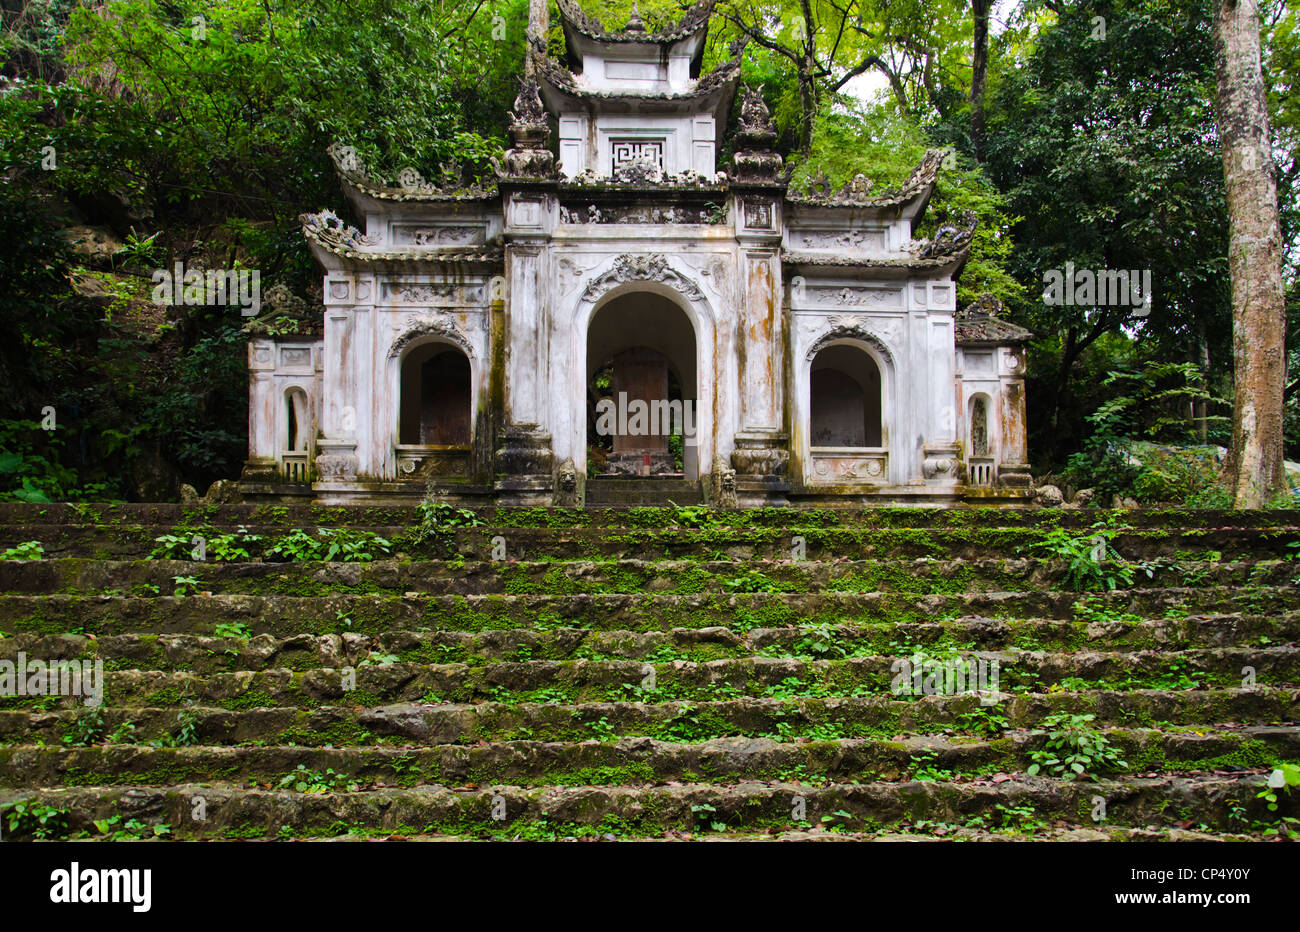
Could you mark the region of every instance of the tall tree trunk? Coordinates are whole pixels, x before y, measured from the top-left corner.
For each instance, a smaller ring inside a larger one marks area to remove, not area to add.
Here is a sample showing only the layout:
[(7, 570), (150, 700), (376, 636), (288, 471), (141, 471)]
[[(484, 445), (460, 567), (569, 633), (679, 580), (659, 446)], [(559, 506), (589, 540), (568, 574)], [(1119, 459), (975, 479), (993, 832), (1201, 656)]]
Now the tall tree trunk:
[(817, 106), (816, 91), (813, 78), (810, 72), (806, 70), (805, 65), (801, 63), (798, 73), (798, 86), (800, 98), (801, 114), (799, 126), (798, 145), (799, 153), (805, 158), (810, 155), (814, 131)]
[(806, 158), (810, 155), (815, 126), (818, 97), (815, 74), (816, 68), (816, 46), (817, 28), (812, 9), (811, 0), (800, 0), (804, 27), (803, 45), (797, 71), (801, 110), (798, 146), (800, 154)]
[(1286, 487), (1283, 465), (1283, 395), (1285, 383), (1285, 311), (1281, 273), (1281, 244), (1270, 130), (1262, 72), (1257, 0), (1218, 0), (1214, 32), (1218, 96), (1217, 117), (1224, 162), (1226, 197), (1230, 223), (1229, 261), (1233, 314), (1233, 343), (1235, 372), (1233, 430), (1227, 475), (1237, 508), (1258, 508)]
[(988, 31), (992, 0), (972, 0), (974, 23), (974, 48), (972, 62), (972, 82), (970, 94), (971, 106), (971, 130), (970, 134), (973, 153), (977, 161), (983, 162), (985, 116), (984, 111), (984, 97), (987, 74), (988, 54)]
[[(547, 42), (546, 37), (549, 26), (549, 0), (529, 0), (529, 13), (526, 37), (530, 46), (534, 38), (543, 43)], [(534, 70), (531, 53), (525, 56), (525, 75), (531, 77)]]
[[(1197, 336), (1199, 356), (1198, 362), (1204, 378), (1204, 383), (1208, 389), (1210, 383), (1210, 358), (1208, 341), (1203, 320), (1197, 323)], [(1200, 442), (1203, 446), (1208, 443), (1208, 431), (1209, 401), (1204, 399), (1197, 402), (1198, 420), (1198, 433)]]

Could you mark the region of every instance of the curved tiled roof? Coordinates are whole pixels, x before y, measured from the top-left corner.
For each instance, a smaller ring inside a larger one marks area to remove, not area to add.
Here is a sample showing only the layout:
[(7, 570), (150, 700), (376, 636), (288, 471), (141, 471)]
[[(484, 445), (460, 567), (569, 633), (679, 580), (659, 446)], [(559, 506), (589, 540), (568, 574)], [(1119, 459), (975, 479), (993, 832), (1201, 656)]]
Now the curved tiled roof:
[(857, 257), (846, 255), (782, 250), (782, 261), (791, 265), (871, 269), (939, 270), (965, 261), (969, 254), (969, 245), (950, 254), (922, 257), (910, 255), (893, 256)]
[(983, 344), (1017, 344), (1026, 342), (1034, 336), (1032, 332), (997, 316), (1003, 309), (1002, 303), (992, 294), (984, 293), (967, 307), (957, 312), (954, 318), (956, 343), (960, 345)]
[(497, 263), (504, 259), (503, 249), (479, 245), (423, 251), (381, 252), (366, 248), (377, 244), (356, 229), (348, 225), (331, 211), (326, 210), (313, 214), (300, 215), (304, 237), (330, 253), (352, 260), (372, 262), (434, 262)]
[(717, 91), (730, 89), (738, 81), (740, 73), (740, 58), (736, 57), (719, 65), (715, 69), (698, 79), (690, 90), (678, 93), (657, 93), (651, 92), (633, 93), (623, 90), (593, 90), (579, 86), (574, 75), (555, 60), (534, 50), (530, 53), (538, 76), (560, 92), (572, 96), (591, 99), (654, 100), (673, 101), (697, 99), (709, 96)]
[(944, 150), (933, 149), (927, 151), (924, 157), (901, 186), (874, 196), (854, 193), (852, 184), (847, 184), (837, 193), (832, 193), (828, 182), (820, 180), (824, 187), (821, 193), (814, 193), (816, 181), (804, 195), (789, 194), (787, 201), (795, 206), (827, 207), (870, 207), (881, 208), (898, 206), (919, 197), (928, 197), (936, 181), (945, 156)]
[(352, 148), (335, 143), (327, 149), (342, 183), (358, 192), (379, 200), (396, 201), (481, 201), (494, 199), (497, 195), (496, 187), (470, 189), (455, 191), (440, 189), (428, 182), (415, 169), (405, 169), (399, 174), (400, 184), (395, 186), (373, 177), (368, 172), (364, 163)]
[[(673, 43), (693, 35), (706, 27), (716, 0), (700, 0), (686, 11), (682, 18), (675, 26), (656, 33), (646, 32), (644, 27), (620, 30), (608, 30), (602, 23), (586, 14), (575, 0), (556, 0), (563, 19), (577, 32), (591, 39), (608, 42)], [(640, 24), (639, 17), (634, 13), (632, 23)]]

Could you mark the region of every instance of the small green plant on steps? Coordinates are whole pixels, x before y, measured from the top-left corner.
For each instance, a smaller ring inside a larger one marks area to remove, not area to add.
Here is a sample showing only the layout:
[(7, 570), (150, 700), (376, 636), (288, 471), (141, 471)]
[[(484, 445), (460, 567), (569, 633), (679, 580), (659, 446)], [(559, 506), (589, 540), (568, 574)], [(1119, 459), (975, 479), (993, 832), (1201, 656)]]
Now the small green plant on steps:
[(0, 807), (0, 818), (4, 818), (8, 831), (12, 835), (44, 840), (62, 837), (68, 833), (68, 819), (69, 811), (50, 806), (37, 799), (30, 798), (11, 802)]
[(669, 519), (672, 526), (699, 529), (715, 527), (718, 525), (718, 516), (712, 509), (706, 506), (698, 505), (682, 506), (670, 501), (671, 506)]
[(417, 508), (417, 524), (407, 536), (406, 542), (413, 547), (432, 547), (439, 556), (448, 557), (455, 555), (455, 533), (458, 529), (482, 526), (482, 522), (474, 511), (464, 508), (458, 508), (447, 503), (424, 501)]
[(785, 587), (778, 582), (768, 577), (759, 570), (751, 568), (744, 573), (723, 582), (724, 587), (736, 593), (775, 593), (785, 591)]
[(111, 841), (119, 841), (140, 840), (152, 837), (164, 837), (171, 834), (171, 826), (165, 823), (147, 824), (135, 818), (129, 819), (123, 825), (120, 814), (103, 819), (94, 820), (93, 824), (98, 832)]
[(1032, 736), (1045, 736), (1043, 747), (1029, 752), (1032, 763), (1026, 772), (1032, 776), (1045, 771), (1054, 776), (1080, 780), (1092, 778), (1100, 774), (1127, 769), (1127, 764), (1103, 734), (1091, 725), (1096, 716), (1090, 714), (1059, 713), (1048, 717), (1043, 722), (1044, 728), (1031, 731)]
[(1054, 528), (1029, 550), (1062, 561), (1065, 565), (1064, 585), (1073, 591), (1110, 590), (1133, 584), (1134, 567), (1114, 549), (1112, 542), (1121, 530), (1098, 523), (1088, 532), (1077, 534), (1066, 528)]
[(174, 586), (173, 591), (174, 598), (182, 598), (196, 594), (201, 581), (197, 578), (192, 576), (187, 576), (177, 575), (172, 577)]
[(1265, 799), (1269, 812), (1276, 812), (1279, 807), (1279, 792), (1290, 794), (1292, 787), (1300, 786), (1300, 764), (1290, 763), (1282, 763), (1270, 773), (1264, 788), (1257, 794), (1257, 798)]
[(323, 562), (370, 562), (380, 556), (390, 556), (392, 546), (391, 542), (370, 532), (344, 528), (340, 529), (318, 528), (315, 536), (301, 529), (296, 529), (277, 540), (266, 552), (266, 560), (276, 562), (318, 561)]
[(233, 639), (243, 641), (248, 641), (251, 637), (251, 630), (247, 624), (243, 622), (219, 622), (215, 627), (215, 636), (221, 638)]
[(338, 791), (357, 792), (359, 784), (344, 774), (338, 773), (331, 768), (321, 772), (309, 770), (305, 765), (299, 764), (296, 769), (279, 780), (279, 788), (310, 794), (321, 794)]
[(43, 559), (45, 551), (42, 544), (38, 541), (25, 541), (17, 544), (13, 547), (0, 551), (0, 561), (26, 561)]
[(62, 740), (66, 744), (76, 746), (89, 746), (98, 744), (104, 741), (107, 733), (102, 711), (97, 708), (89, 708), (81, 712), (74, 718)]
[(183, 709), (176, 715), (177, 731), (173, 734), (167, 734), (148, 743), (154, 747), (171, 748), (191, 746), (197, 746), (202, 742), (199, 733), (197, 716), (190, 709)]

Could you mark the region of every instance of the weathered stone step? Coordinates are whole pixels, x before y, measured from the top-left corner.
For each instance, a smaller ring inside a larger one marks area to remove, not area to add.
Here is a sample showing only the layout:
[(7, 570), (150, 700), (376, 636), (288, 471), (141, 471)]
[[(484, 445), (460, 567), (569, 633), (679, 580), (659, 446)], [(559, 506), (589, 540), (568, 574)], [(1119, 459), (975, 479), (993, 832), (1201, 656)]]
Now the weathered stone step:
[[(1105, 510), (1101, 509), (1023, 509), (971, 507), (931, 508), (901, 507), (831, 508), (787, 506), (744, 510), (652, 508), (615, 509), (495, 508), (468, 509), (486, 527), (576, 528), (581, 527), (623, 528), (720, 527), (864, 527), (887, 528), (1048, 527), (1085, 528), (1110, 521), (1138, 528), (1266, 528), (1293, 529), (1300, 526), (1300, 510), (1249, 511), (1164, 509)], [(0, 526), (65, 525), (227, 527), (262, 525), (289, 529), (319, 527), (414, 527), (420, 522), (416, 506), (335, 506), (259, 504), (219, 505), (66, 503), (38, 504), (5, 502), (0, 503)]]
[[(282, 706), (313, 707), (320, 704), (375, 706), (400, 702), (541, 701), (558, 702), (735, 698), (743, 695), (781, 697), (885, 694), (900, 669), (891, 655), (860, 658), (809, 661), (761, 657), (658, 664), (636, 661), (535, 661), (468, 666), (461, 664), (373, 663), (339, 669), (245, 671), (202, 675), (178, 672), (123, 670), (104, 673), (104, 701), (113, 706), (177, 705), (187, 699), (231, 709)], [(1243, 685), (1247, 668), (1259, 684), (1286, 686), (1300, 682), (1300, 647), (1272, 647), (1136, 652), (1047, 653), (1015, 651), (963, 653), (963, 660), (978, 660), (999, 662), (999, 688), (1003, 693), (1041, 690), (1058, 683), (1062, 689), (1231, 687)], [(0, 708), (42, 707), (51, 701), (45, 696), (0, 697)], [(65, 697), (54, 702), (73, 703), (75, 698)]]
[(1025, 777), (1001, 782), (924, 782), (812, 785), (795, 782), (748, 782), (733, 786), (700, 783), (638, 787), (579, 787), (390, 788), (352, 793), (299, 793), (288, 790), (248, 789), (217, 782), (148, 788), (117, 785), (0, 792), (0, 804), (31, 797), (68, 812), (69, 831), (98, 834), (92, 822), (117, 815), (168, 826), (174, 838), (274, 838), (284, 830), (294, 837), (332, 837), (355, 831), (405, 835), (432, 834), (486, 838), (545, 837), (577, 831), (613, 832), (621, 836), (653, 836), (671, 832), (723, 832), (749, 828), (761, 830), (830, 825), (846, 830), (870, 831), (919, 821), (964, 824), (978, 818), (987, 826), (1055, 821), (1096, 829), (1097, 797), (1106, 802), (1104, 828), (1203, 825), (1207, 831), (1236, 832), (1300, 814), (1300, 798), (1287, 798), (1274, 815), (1256, 797), (1265, 779), (1261, 773), (1170, 775), (1077, 782)]
[(608, 631), (665, 631), (676, 627), (697, 628), (724, 627), (739, 632), (761, 627), (930, 623), (971, 616), (1007, 621), (1021, 619), (1074, 620), (1085, 607), (1109, 615), (1176, 619), (1191, 615), (1284, 614), (1300, 609), (1300, 588), (1290, 586), (1154, 588), (1082, 594), (1045, 588), (1030, 591), (933, 594), (823, 592), (819, 593), (651, 594), (438, 596), (424, 593), (384, 594), (334, 593), (324, 596), (226, 594), (146, 597), (99, 594), (0, 594), (0, 632), (57, 635), (79, 632), (98, 636), (140, 634), (213, 634), (220, 623), (244, 624), (251, 633), (272, 635), (366, 633), (424, 629), (471, 631), (577, 628)]
[[(1068, 572), (1064, 564), (1033, 559), (989, 559), (956, 561), (732, 562), (661, 561), (549, 562), (376, 561), (368, 563), (259, 563), (199, 564), (176, 561), (104, 561), (77, 559), (0, 562), (0, 591), (17, 593), (94, 592), (117, 589), (117, 594), (190, 594), (197, 591), (326, 595), (336, 592), (414, 591), (435, 594), (576, 594), (818, 591), (944, 593), (1062, 588)], [(1129, 588), (1292, 585), (1300, 564), (1277, 561), (1254, 563), (1190, 563), (1156, 566), (1135, 574)]]
[(404, 662), (481, 664), (529, 660), (684, 660), (696, 662), (756, 655), (810, 659), (904, 653), (914, 648), (939, 653), (970, 650), (1181, 650), (1212, 647), (1294, 645), (1300, 642), (1300, 612), (1273, 615), (1217, 615), (1142, 620), (1135, 616), (1103, 616), (1098, 620), (960, 618), (942, 622), (849, 624), (734, 630), (726, 627), (674, 628), (664, 631), (590, 631), (578, 628), (492, 630), (477, 632), (450, 630), (385, 631), (375, 635), (349, 631), (339, 634), (254, 635), (250, 626), (222, 635), (159, 634), (47, 635), (20, 633), (0, 640), (0, 659), (16, 659), (20, 653), (45, 660), (101, 659), (109, 669), (183, 670), (205, 673), (288, 668), (297, 671), (358, 664), (377, 655)]
[[(86, 747), (42, 747), (34, 745), (0, 746), (0, 786), (98, 785), (108, 783), (158, 785), (213, 780), (274, 785), (298, 767), (324, 775), (329, 769), (363, 787), (418, 784), (619, 785), (675, 780), (717, 782), (788, 779), (791, 775), (837, 782), (895, 781), (1023, 771), (1032, 761), (1028, 752), (1042, 744), (1039, 736), (1026, 732), (1010, 732), (994, 740), (921, 736), (892, 740), (856, 738), (806, 742), (779, 741), (768, 738), (717, 738), (691, 743), (631, 737), (615, 741), (551, 742), (530, 740), (411, 748), (203, 747), (160, 748), (138, 745), (98, 745)], [(1205, 733), (1115, 728), (1102, 732), (1134, 772), (1207, 770), (1251, 762), (1257, 767), (1300, 756), (1300, 726), (1245, 726), (1236, 730), (1209, 730)]]
[[(972, 695), (895, 698), (889, 695), (791, 699), (747, 698), (693, 702), (527, 703), (486, 702), (476, 705), (407, 703), (369, 708), (326, 707), (231, 710), (197, 705), (182, 708), (203, 745), (270, 744), (275, 745), (336, 746), (472, 744), (490, 740), (580, 741), (642, 736), (664, 739), (777, 736), (787, 740), (863, 737), (891, 738), (906, 734), (946, 733), (982, 737), (1008, 730), (1040, 727), (1045, 717), (1062, 713), (1095, 715), (1095, 726), (1142, 725), (1177, 730), (1227, 722), (1257, 725), (1297, 724), (1300, 690), (1259, 686), (1249, 689), (1157, 690), (1021, 693), (985, 707)], [(0, 743), (61, 745), (79, 718), (94, 713), (102, 723), (102, 739), (115, 735), (116, 743), (146, 744), (174, 738), (179, 729), (177, 707), (108, 707), (91, 712), (84, 708), (50, 711), (0, 710)]]
[(621, 507), (648, 506), (669, 507), (673, 504), (683, 506), (703, 504), (703, 495), (699, 482), (682, 479), (668, 479), (644, 477), (627, 478), (593, 477), (585, 483), (585, 500), (587, 505), (593, 507)]
[[(943, 559), (1011, 558), (1030, 554), (1048, 535), (1048, 527), (898, 528), (847, 527), (563, 528), (479, 528), (448, 531), (444, 539), (416, 543), (408, 526), (377, 526), (350, 530), (378, 535), (390, 543), (393, 552), (427, 559), (455, 552), (471, 560), (487, 560), (502, 549), (510, 560), (710, 559), (721, 560), (792, 560), (796, 554), (807, 560), (932, 558)], [(1300, 537), (1300, 528), (1220, 528), (1189, 530), (1135, 529), (1117, 536), (1110, 543), (1127, 560), (1279, 559), (1291, 555), (1286, 544)], [(208, 541), (231, 530), (211, 527), (46, 525), (0, 526), (0, 550), (32, 539), (42, 544), (46, 558), (145, 559), (161, 549), (157, 539), (169, 535), (189, 541), (196, 535)], [(285, 532), (284, 528), (259, 524), (242, 529), (257, 540), (244, 546), (257, 559)], [(217, 562), (215, 551), (207, 551), (206, 562)]]

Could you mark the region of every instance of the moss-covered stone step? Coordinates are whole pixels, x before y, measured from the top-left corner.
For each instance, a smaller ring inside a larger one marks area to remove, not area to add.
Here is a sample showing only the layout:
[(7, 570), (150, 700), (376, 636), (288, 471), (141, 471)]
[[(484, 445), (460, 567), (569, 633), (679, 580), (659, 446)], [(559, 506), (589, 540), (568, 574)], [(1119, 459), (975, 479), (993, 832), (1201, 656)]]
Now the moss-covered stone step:
[[(636, 737), (606, 742), (501, 741), (405, 748), (332, 748), (285, 746), (160, 748), (134, 744), (110, 744), (82, 747), (0, 746), (0, 786), (102, 785), (106, 783), (159, 785), (206, 780), (276, 786), (289, 774), (304, 770), (303, 779), (321, 789), (343, 788), (353, 781), (359, 786), (434, 784), (443, 785), (616, 785), (670, 781), (713, 782), (786, 779), (793, 775), (814, 781), (855, 782), (937, 779), (1022, 771), (1033, 761), (1028, 752), (1042, 745), (1039, 735), (1018, 731), (993, 739), (925, 735), (899, 739), (845, 738), (805, 742), (743, 737), (713, 738), (691, 743)], [(1270, 767), (1300, 757), (1300, 726), (1243, 726), (1237, 729), (1185, 731), (1113, 728), (1100, 732), (1134, 772), (1211, 770), (1235, 766)]]
[[(610, 833), (618, 837), (644, 837), (676, 832), (723, 834), (740, 830), (786, 830), (818, 826), (848, 831), (871, 831), (923, 822), (1030, 830), (1058, 821), (1091, 830), (1138, 826), (1156, 835), (1158, 828), (1190, 825), (1208, 831), (1257, 834), (1300, 811), (1296, 798), (1288, 798), (1276, 813), (1269, 813), (1257, 795), (1265, 780), (1262, 773), (1167, 775), (1076, 782), (1039, 778), (968, 782), (919, 782), (813, 785), (796, 782), (747, 782), (732, 786), (698, 783), (659, 786), (495, 787), (456, 789), (438, 787), (388, 788), (362, 792), (302, 793), (286, 790), (248, 789), (214, 781), (146, 788), (117, 785), (0, 792), (0, 806), (18, 799), (35, 799), (67, 814), (67, 833), (99, 834), (94, 819), (135, 819), (148, 827), (163, 825), (178, 838), (334, 837), (352, 832), (410, 836), (426, 834), (481, 838), (547, 838)], [(1097, 819), (1099, 798), (1105, 805), (1104, 817)]]
[[(1069, 588), (1068, 567), (1056, 561), (989, 559), (963, 561), (725, 562), (662, 561), (552, 562), (373, 561), (369, 563), (207, 564), (173, 561), (108, 561), (77, 559), (0, 562), (0, 591), (18, 593), (117, 591), (121, 594), (266, 593), (309, 596), (343, 592), (421, 592), (433, 594), (526, 594), (559, 595), (618, 593), (653, 593), (898, 592), (930, 594)], [(1128, 588), (1228, 586), (1238, 587), (1291, 585), (1300, 571), (1300, 564), (1282, 561), (1265, 562), (1157, 564), (1132, 575)]]
[[(418, 542), (409, 526), (350, 527), (351, 531), (378, 535), (390, 543), (392, 551), (423, 559), (459, 554), (470, 560), (489, 560), (500, 547), (513, 560), (707, 559), (720, 560), (789, 560), (797, 550), (806, 560), (935, 558), (942, 559), (1011, 558), (1041, 551), (1050, 526), (937, 528), (793, 527), (628, 528), (480, 528), (455, 530)], [(40, 541), (48, 558), (145, 559), (156, 553), (188, 554), (190, 544), (168, 551), (158, 543), (159, 537), (181, 537), (187, 542), (196, 534), (208, 540), (231, 531), (230, 527), (147, 525), (35, 525), (0, 525), (0, 551), (23, 541)], [(1111, 542), (1116, 551), (1128, 560), (1280, 559), (1292, 554), (1286, 545), (1300, 538), (1300, 529), (1281, 526), (1265, 528), (1208, 528), (1200, 529), (1136, 528), (1117, 535)], [(259, 559), (273, 543), (287, 532), (280, 526), (258, 525), (239, 529), (257, 539), (242, 546)], [(217, 561), (216, 551), (207, 552), (207, 562)]]
[[(479, 666), (393, 662), (372, 658), (358, 666), (295, 672), (288, 669), (209, 674), (163, 671), (105, 671), (103, 685), (104, 702), (112, 706), (178, 705), (187, 699), (231, 709), (328, 704), (356, 707), (406, 702), (533, 701), (699, 700), (760, 696), (779, 698), (885, 694), (899, 676), (903, 659), (885, 656), (814, 661), (760, 657), (694, 662), (651, 663), (643, 661), (536, 661), (491, 663)], [(1162, 651), (1063, 653), (1016, 651), (966, 652), (962, 660), (983, 662), (985, 677), (993, 675), (996, 660), (998, 681), (980, 687), (1005, 693), (1033, 691), (1053, 686), (1066, 690), (1227, 687), (1260, 684), (1286, 686), (1300, 682), (1300, 647), (1260, 647)], [(0, 698), (0, 708), (44, 708), (77, 701), (71, 697), (12, 696)]]
[(264, 744), (334, 746), (470, 744), (488, 740), (576, 741), (641, 735), (666, 740), (774, 736), (787, 740), (945, 733), (981, 737), (1041, 726), (1046, 717), (1061, 714), (1093, 715), (1095, 726), (1116, 725), (1183, 729), (1208, 723), (1295, 724), (1300, 717), (1300, 690), (1259, 686), (1248, 689), (1095, 691), (1018, 694), (984, 706), (972, 695), (895, 698), (889, 695), (834, 698), (745, 698), (692, 702), (530, 703), (485, 702), (476, 705), (408, 703), (376, 707), (261, 708), (236, 711), (208, 706), (71, 708), (50, 711), (0, 710), (0, 743), (60, 745), (71, 740), (93, 743), (168, 743), (186, 722), (204, 745)]
[(253, 634), (249, 624), (225, 622), (220, 635), (160, 634), (48, 635), (20, 633), (0, 640), (0, 659), (16, 660), (19, 654), (46, 660), (101, 659), (108, 669), (182, 670), (209, 673), (286, 668), (299, 671), (387, 660), (477, 665), (530, 660), (608, 659), (698, 662), (755, 655), (810, 659), (906, 653), (915, 649), (937, 654), (968, 650), (1182, 650), (1199, 648), (1273, 646), (1300, 643), (1300, 612), (1276, 615), (1219, 615), (1143, 620), (1137, 616), (1093, 615), (1090, 620), (960, 618), (942, 622), (845, 624), (734, 630), (726, 627), (674, 628), (664, 631), (590, 631), (578, 628), (492, 630), (477, 632), (449, 630), (385, 631), (375, 635), (348, 631), (341, 634)]
[(1281, 615), (1300, 609), (1300, 588), (1289, 585), (1118, 590), (1104, 594), (1049, 590), (944, 594), (860, 593), (615, 594), (564, 596), (437, 596), (424, 593), (382, 594), (337, 593), (327, 596), (220, 594), (181, 597), (98, 594), (0, 594), (0, 633), (116, 635), (179, 634), (214, 635), (220, 623), (243, 625), (249, 633), (278, 635), (363, 633), (377, 636), (387, 631), (432, 629), (468, 631), (577, 628), (610, 631), (666, 631), (675, 628), (725, 627), (738, 632), (764, 627), (928, 623), (971, 617), (1009, 621), (1022, 619), (1069, 620), (1107, 616), (1097, 623), (1124, 622), (1126, 616), (1175, 620), (1194, 615)]
[[(1237, 511), (1181, 509), (1028, 509), (968, 507), (933, 509), (910, 507), (826, 508), (786, 506), (743, 510), (655, 507), (625, 509), (497, 508), (466, 509), (485, 527), (548, 528), (848, 527), (905, 528), (1026, 527), (1090, 528), (1098, 523), (1148, 528), (1300, 528), (1300, 510)], [(415, 527), (419, 522), (418, 507), (402, 505), (360, 506), (273, 505), (269, 504), (219, 505), (68, 503), (39, 504), (0, 502), (0, 525), (29, 526), (41, 524), (72, 525), (199, 527), (269, 526), (287, 529), (317, 527)]]

